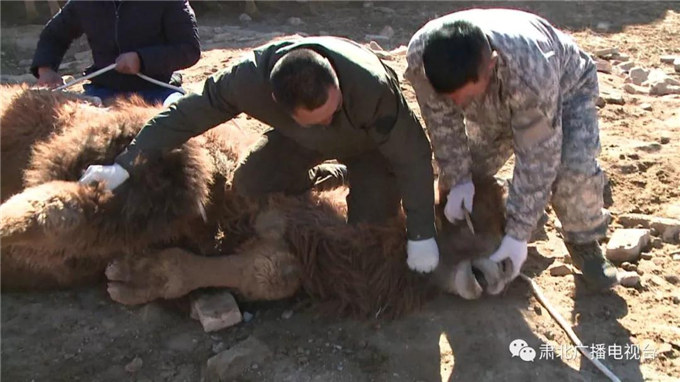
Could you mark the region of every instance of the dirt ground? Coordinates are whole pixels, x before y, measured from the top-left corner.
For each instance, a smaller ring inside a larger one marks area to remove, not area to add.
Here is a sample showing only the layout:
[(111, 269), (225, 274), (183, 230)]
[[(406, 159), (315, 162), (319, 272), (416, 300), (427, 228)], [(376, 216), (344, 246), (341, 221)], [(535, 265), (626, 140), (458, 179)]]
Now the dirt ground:
[[(251, 364), (238, 380), (249, 381), (434, 381), (438, 380), (523, 381), (588, 381), (607, 380), (585, 359), (576, 355), (568, 338), (533, 296), (527, 284), (517, 279), (503, 295), (468, 302), (452, 295), (440, 297), (419, 312), (395, 321), (358, 322), (320, 315), (303, 296), (287, 301), (241, 304), (241, 309), (254, 315), (252, 320), (213, 334), (205, 334), (198, 322), (189, 318), (186, 299), (130, 308), (110, 302), (103, 286), (56, 292), (2, 293), (2, 381), (199, 381), (208, 358), (254, 335), (274, 354), (267, 362)], [(680, 244), (663, 243), (649, 250), (637, 265), (642, 284), (635, 288), (616, 287), (607, 294), (590, 293), (576, 276), (553, 277), (546, 268), (564, 262), (566, 253), (551, 212), (544, 237), (530, 245), (530, 255), (524, 271), (537, 282), (587, 346), (600, 345), (608, 349), (602, 362), (624, 381), (653, 381), (680, 380)], [(260, 18), (247, 23), (239, 21), (241, 3), (231, 3), (212, 11), (198, 7), (204, 50), (200, 63), (182, 73), (189, 89), (198, 90), (204, 78), (226, 66), (244, 51), (277, 36), (297, 33), (342, 35), (367, 44), (366, 34), (379, 34), (388, 24), (395, 33), (390, 39), (377, 41), (386, 51), (400, 47), (427, 20), (471, 5), (467, 2), (374, 2), (302, 3), (262, 3)], [(638, 212), (680, 219), (680, 96), (631, 95), (623, 91), (624, 76), (614, 71), (610, 74), (600, 73), (601, 93), (621, 95), (625, 104), (606, 104), (600, 111), (602, 149), (601, 163), (609, 176), (612, 192), (613, 229), (620, 227), (616, 219), (621, 213)], [(502, 6), (531, 10), (570, 32), (587, 51), (616, 47), (640, 67), (661, 69), (678, 81), (680, 77), (670, 64), (661, 63), (660, 55), (680, 55), (680, 2), (518, 2)], [(2, 81), (28, 79), (25, 75), (40, 25), (18, 25), (2, 15)], [(66, 57), (65, 73), (84, 70), (86, 44), (80, 40)], [(514, 339), (522, 339), (538, 353), (533, 363), (512, 356), (507, 348)], [(387, 62), (401, 73), (405, 67), (404, 55), (393, 54)], [(138, 370), (129, 373), (125, 368), (137, 356), (143, 361)], [(405, 92), (414, 110), (418, 110), (411, 87), (404, 82)], [(637, 357), (624, 351), (633, 344), (647, 351)], [(550, 344), (556, 349), (554, 359), (545, 359), (544, 344)], [(293, 26), (288, 18), (299, 17), (304, 24)], [(494, 3), (480, 1), (474, 6), (487, 7)]]

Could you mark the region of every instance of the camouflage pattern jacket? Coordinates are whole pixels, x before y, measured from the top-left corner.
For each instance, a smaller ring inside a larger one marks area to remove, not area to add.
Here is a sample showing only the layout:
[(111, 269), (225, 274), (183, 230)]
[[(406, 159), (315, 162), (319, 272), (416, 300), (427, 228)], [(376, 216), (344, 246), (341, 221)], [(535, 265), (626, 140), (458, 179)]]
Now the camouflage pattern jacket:
[[(515, 155), (515, 165), (508, 203), (508, 217), (506, 233), (520, 240), (528, 239), (549, 198), (551, 186), (556, 177), (562, 150), (561, 106), (595, 68), (592, 60), (578, 48), (570, 37), (556, 29), (540, 17), (520, 11), (501, 9), (478, 10), (474, 9), (450, 14), (429, 22), (413, 36), (408, 46), (405, 78), (413, 84), (430, 137), (435, 157), (440, 168), (439, 189), (448, 189), (469, 179), (478, 162), (473, 163), (470, 147), (486, 147), (487, 155), (493, 156), (493, 147), (510, 141)], [(484, 31), (493, 50), (499, 54), (498, 62), (486, 93), (463, 109), (457, 107), (448, 97), (436, 93), (427, 80), (423, 67), (422, 56), (425, 42), (430, 34), (445, 24), (458, 20), (467, 20)]]

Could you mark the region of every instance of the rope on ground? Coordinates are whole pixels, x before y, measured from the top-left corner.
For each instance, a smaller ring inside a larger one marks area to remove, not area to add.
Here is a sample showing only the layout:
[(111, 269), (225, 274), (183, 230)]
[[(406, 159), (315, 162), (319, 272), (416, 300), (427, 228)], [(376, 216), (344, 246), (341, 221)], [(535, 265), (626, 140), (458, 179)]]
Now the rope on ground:
[(578, 350), (600, 370), (604, 374), (613, 382), (620, 382), (620, 379), (614, 374), (604, 365), (599, 360), (594, 358), (590, 352), (583, 344), (566, 321), (559, 312), (557, 312), (547, 299), (538, 285), (530, 278), (521, 272), (520, 277), (530, 285), (533, 292), (541, 304), (547, 309), (550, 314), (557, 322), (560, 327), (564, 330)]

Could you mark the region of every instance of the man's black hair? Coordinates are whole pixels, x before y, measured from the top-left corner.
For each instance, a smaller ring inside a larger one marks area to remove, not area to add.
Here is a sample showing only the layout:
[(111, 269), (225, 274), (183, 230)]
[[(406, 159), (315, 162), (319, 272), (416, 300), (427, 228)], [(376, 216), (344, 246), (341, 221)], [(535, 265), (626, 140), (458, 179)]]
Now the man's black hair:
[(428, 38), (425, 43), (423, 55), (423, 62), (426, 76), (435, 90), (440, 93), (450, 93), (462, 87), (470, 81), (477, 81), (480, 69), (484, 56), (488, 55), (489, 47), (486, 36), (480, 28), (466, 21), (459, 20), (454, 22), (445, 24)]
[(270, 74), (270, 81), (276, 101), (291, 113), (297, 108), (302, 107), (308, 110), (313, 110), (323, 105), (328, 100), (328, 88), (337, 84), (337, 78), (335, 72), (329, 62), (318, 53), (310, 49), (300, 48), (287, 53), (278, 60)]

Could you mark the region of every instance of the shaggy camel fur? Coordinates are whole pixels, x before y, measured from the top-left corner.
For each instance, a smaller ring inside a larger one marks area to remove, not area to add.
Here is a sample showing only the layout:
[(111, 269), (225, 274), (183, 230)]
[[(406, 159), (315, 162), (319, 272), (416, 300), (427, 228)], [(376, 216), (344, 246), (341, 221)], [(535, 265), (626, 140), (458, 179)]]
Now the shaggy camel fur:
[(484, 291), (496, 295), (509, 283), (509, 267), (486, 259), (498, 244), (503, 232), (502, 188), (491, 179), (476, 181), (475, 209), (472, 218), (478, 233), (473, 236), (465, 225), (451, 225), (444, 219), (437, 219), (442, 260), (434, 274), (425, 276), (409, 271), (406, 264), (404, 222), (402, 217), (382, 226), (347, 226), (342, 191), (312, 192), (299, 196), (274, 195), (266, 201), (243, 198), (231, 191), (231, 178), (240, 158), (259, 135), (252, 129), (239, 129), (225, 123), (154, 160), (139, 160), (128, 181), (112, 193), (99, 185), (81, 185), (77, 181), (89, 164), (111, 163), (148, 119), (160, 111), (137, 100), (121, 101), (106, 110), (85, 104), (67, 95), (17, 87), (2, 87), (2, 205), (0, 209), (0, 233), (2, 241), (2, 284), (4, 288), (54, 288), (94, 282), (105, 273), (111, 298), (125, 304), (140, 304), (159, 298), (175, 298), (201, 287), (229, 287), (246, 299), (278, 299), (291, 296), (300, 289), (336, 313), (358, 317), (394, 317), (414, 310), (440, 289), (468, 298), (479, 298)]

